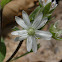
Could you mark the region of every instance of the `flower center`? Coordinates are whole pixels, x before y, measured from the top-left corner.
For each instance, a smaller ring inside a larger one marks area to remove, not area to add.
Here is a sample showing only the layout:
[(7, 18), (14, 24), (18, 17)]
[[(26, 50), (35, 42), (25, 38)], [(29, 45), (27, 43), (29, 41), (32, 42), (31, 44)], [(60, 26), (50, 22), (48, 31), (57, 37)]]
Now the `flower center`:
[(29, 28), (31, 29), (28, 29), (28, 35), (34, 35), (35, 34), (35, 30), (33, 28)]

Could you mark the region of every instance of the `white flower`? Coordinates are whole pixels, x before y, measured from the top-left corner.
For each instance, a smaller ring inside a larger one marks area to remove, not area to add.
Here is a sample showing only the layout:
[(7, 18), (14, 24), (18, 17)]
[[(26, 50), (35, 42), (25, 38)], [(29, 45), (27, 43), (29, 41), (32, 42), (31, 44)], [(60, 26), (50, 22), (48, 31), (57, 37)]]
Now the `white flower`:
[(57, 7), (58, 4), (56, 4), (56, 0), (54, 0), (51, 5), (50, 11), (51, 10)]
[(44, 7), (49, 3), (53, 1), (51, 0), (39, 0), (39, 1)]
[(39, 0), (39, 1), (42, 5), (43, 6), (45, 7), (47, 4), (51, 2), (51, 6), (50, 10), (54, 9), (57, 5), (56, 2), (56, 0), (54, 0), (52, 3), (52, 0)]
[(22, 11), (23, 20), (20, 18), (16, 16), (15, 18), (17, 23), (22, 27), (24, 28), (24, 30), (20, 30), (12, 32), (11, 34), (14, 35), (18, 35), (20, 37), (16, 37), (15, 40), (16, 41), (20, 41), (26, 39), (27, 39), (27, 51), (30, 51), (31, 49), (35, 52), (37, 52), (37, 38), (41, 38), (46, 40), (50, 40), (52, 35), (50, 32), (43, 31), (37, 30), (42, 27), (43, 27), (48, 20), (47, 18), (42, 19), (43, 15), (42, 13), (37, 16), (33, 23), (30, 23), (29, 17), (25, 11)]

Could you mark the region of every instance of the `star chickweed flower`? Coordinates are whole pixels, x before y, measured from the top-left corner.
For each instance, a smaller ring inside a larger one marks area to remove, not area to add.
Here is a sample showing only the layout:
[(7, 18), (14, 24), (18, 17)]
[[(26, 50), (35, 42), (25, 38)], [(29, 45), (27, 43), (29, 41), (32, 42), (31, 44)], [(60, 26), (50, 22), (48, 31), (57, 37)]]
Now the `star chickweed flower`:
[(56, 0), (55, 0), (52, 2), (52, 0), (39, 0), (39, 1), (44, 8), (48, 3), (50, 3), (51, 1), (51, 6), (50, 10), (54, 9), (57, 5), (56, 2)]
[(56, 4), (56, 0), (54, 0), (51, 5), (50, 11), (51, 10), (57, 7), (58, 4)]
[(27, 51), (30, 52), (32, 48), (33, 52), (37, 52), (37, 38), (45, 39), (46, 40), (50, 40), (52, 36), (52, 34), (51, 33), (46, 31), (42, 31), (38, 30), (39, 28), (43, 27), (48, 20), (45, 16), (45, 18), (41, 18), (43, 17), (43, 14), (41, 13), (36, 17), (33, 23), (31, 23), (29, 17), (25, 11), (22, 11), (23, 20), (20, 18), (16, 16), (15, 17), (16, 22), (22, 27), (25, 29), (21, 30), (15, 31), (10, 34), (14, 35), (18, 35), (20, 37), (16, 37), (15, 40), (16, 41), (21, 41), (25, 39), (27, 39)]

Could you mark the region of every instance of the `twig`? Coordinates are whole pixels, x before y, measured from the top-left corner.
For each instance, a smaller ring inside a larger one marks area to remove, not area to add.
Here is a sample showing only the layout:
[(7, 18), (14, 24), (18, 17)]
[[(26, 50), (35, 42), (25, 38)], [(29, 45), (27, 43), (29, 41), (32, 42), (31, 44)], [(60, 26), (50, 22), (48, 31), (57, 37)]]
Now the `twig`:
[(8, 62), (13, 58), (20, 48), (23, 42), (23, 41), (24, 40), (20, 41), (15, 51), (14, 52), (6, 62)]

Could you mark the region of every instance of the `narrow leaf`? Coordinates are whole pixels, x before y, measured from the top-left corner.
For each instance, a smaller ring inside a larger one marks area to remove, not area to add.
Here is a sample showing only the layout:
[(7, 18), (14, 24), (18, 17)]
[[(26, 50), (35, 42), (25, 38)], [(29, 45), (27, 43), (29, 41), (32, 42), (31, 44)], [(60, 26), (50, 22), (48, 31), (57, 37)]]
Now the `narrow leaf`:
[(55, 10), (53, 9), (48, 12), (51, 13)]
[(34, 21), (36, 15), (39, 10), (40, 10), (40, 6), (39, 6), (29, 15), (30, 21)]
[(44, 16), (49, 13), (50, 8), (51, 6), (51, 2), (47, 4), (44, 8), (43, 12)]
[(15, 26), (13, 29), (13, 31), (21, 30), (19, 28)]
[(4, 43), (4, 41), (1, 37), (0, 48), (0, 62), (3, 62), (4, 59), (6, 54), (6, 47)]

